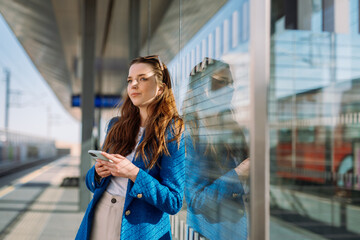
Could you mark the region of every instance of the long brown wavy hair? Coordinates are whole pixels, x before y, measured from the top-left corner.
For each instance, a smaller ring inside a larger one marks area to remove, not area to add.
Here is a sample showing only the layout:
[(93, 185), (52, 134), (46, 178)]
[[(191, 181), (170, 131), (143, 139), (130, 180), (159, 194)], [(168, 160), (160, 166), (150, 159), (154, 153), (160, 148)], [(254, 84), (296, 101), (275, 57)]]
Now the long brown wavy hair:
[[(167, 142), (175, 141), (179, 144), (181, 135), (184, 130), (184, 124), (182, 119), (179, 115), (176, 107), (175, 100), (171, 87), (171, 81), (169, 72), (166, 66), (157, 57), (140, 57), (135, 59), (131, 62), (130, 66), (137, 63), (145, 63), (151, 65), (155, 74), (156, 83), (163, 85), (163, 91), (149, 104), (148, 109), (149, 114), (146, 123), (144, 140), (139, 145), (136, 150), (136, 158), (140, 154), (145, 164), (146, 168), (151, 169), (158, 163), (158, 158), (163, 154), (170, 155), (167, 146)], [(125, 100), (120, 110), (121, 115), (111, 128), (108, 133), (104, 143), (103, 151), (119, 154), (123, 156), (127, 156), (132, 152), (136, 145), (136, 140), (140, 127), (140, 113), (139, 108), (134, 105), (126, 93)], [(167, 139), (166, 134), (167, 128), (171, 133), (172, 139)]]

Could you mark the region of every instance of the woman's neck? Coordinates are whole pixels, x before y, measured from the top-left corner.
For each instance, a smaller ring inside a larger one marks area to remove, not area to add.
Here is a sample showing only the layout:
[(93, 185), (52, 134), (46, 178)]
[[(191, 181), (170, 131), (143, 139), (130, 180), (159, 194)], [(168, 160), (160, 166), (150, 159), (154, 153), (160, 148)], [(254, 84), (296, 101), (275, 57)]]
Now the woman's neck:
[(148, 116), (147, 109), (140, 108), (140, 121), (141, 119), (140, 124), (141, 127), (145, 127), (146, 120)]

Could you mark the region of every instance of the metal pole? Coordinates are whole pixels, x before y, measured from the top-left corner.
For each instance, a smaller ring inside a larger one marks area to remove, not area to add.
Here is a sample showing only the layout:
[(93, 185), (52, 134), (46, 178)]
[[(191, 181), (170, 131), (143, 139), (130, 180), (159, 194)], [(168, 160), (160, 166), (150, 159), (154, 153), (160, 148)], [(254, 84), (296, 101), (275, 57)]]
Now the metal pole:
[(151, 54), (150, 53), (151, 41), (151, 0), (148, 0), (148, 22), (147, 39), (147, 55)]
[(87, 151), (93, 148), (92, 133), (94, 122), (94, 85), (95, 71), (94, 67), (95, 57), (95, 36), (96, 14), (96, 0), (83, 0), (82, 23), (82, 62), (83, 60), (82, 69), (82, 93), (81, 97), (82, 119), (82, 135), (81, 152), (80, 175), (79, 205), (80, 211), (85, 211), (90, 200), (90, 193), (85, 184), (85, 177), (87, 172), (91, 166), (90, 158)]
[(47, 136), (49, 140), (51, 137), (50, 128), (51, 130), (51, 114), (50, 105), (48, 105), (47, 108)]
[(5, 115), (5, 129), (7, 133), (8, 131), (9, 116), (10, 100), (10, 73), (9, 69), (5, 68), (4, 70), (6, 77), (5, 82), (6, 80), (6, 94)]
[(139, 41), (140, 31), (139, 33), (140, 25), (140, 1), (138, 0), (129, 0), (129, 52), (129, 60), (131, 60), (139, 56), (139, 52), (140, 46)]
[(270, 0), (251, 0), (250, 3), (250, 94), (251, 110), (250, 133), (250, 159), (251, 163), (250, 176), (250, 239), (255, 240), (265, 240), (269, 239), (269, 172), (270, 171), (269, 164), (268, 138), (267, 115), (267, 89), (270, 77)]

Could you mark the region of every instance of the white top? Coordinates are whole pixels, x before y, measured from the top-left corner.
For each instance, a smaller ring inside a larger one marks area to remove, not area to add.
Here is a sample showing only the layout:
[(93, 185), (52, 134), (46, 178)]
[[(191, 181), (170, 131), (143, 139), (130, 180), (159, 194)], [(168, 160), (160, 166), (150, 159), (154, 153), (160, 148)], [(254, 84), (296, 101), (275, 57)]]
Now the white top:
[[(116, 177), (112, 176), (109, 184), (106, 190), (108, 193), (112, 195), (125, 197), (126, 196), (128, 180), (130, 180), (128, 178), (118, 177)], [(136, 141), (137, 142), (135, 147), (133, 151), (128, 155), (126, 157), (128, 160), (133, 161), (137, 147), (142, 136), (145, 128), (144, 127), (140, 127), (139, 133), (138, 133)]]

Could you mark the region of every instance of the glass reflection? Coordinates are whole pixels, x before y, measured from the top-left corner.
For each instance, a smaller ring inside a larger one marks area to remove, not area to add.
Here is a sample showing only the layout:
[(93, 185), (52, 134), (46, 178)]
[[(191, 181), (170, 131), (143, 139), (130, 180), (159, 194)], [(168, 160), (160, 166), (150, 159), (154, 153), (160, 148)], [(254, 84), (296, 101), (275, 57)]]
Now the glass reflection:
[(235, 119), (232, 102), (234, 92), (234, 83), (229, 65), (221, 61), (205, 58), (206, 59), (191, 70), (188, 90), (183, 107), (183, 114), (188, 132), (187, 145), (187, 178), (185, 194), (187, 206), (187, 224), (204, 237), (210, 239), (248, 239), (248, 202), (249, 188), (248, 184), (249, 166), (247, 138), (249, 134), (245, 127), (241, 127)]
[[(270, 152), (271, 169), (270, 206), (271, 219), (270, 226), (270, 239), (360, 239), (360, 232), (358, 225), (360, 218), (359, 165), (360, 95), (360, 65), (359, 4), (359, 0), (339, 1), (322, 1), (317, 0), (293, 1), (272, 0), (271, 75), (269, 92)], [(295, 18), (289, 10), (296, 8), (308, 13), (308, 19), (301, 15)], [(312, 24), (305, 28), (300, 28), (309, 18)], [(290, 29), (287, 24), (290, 19), (296, 24)]]

